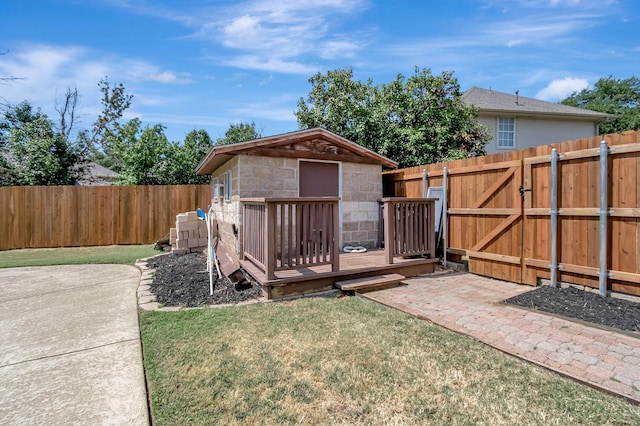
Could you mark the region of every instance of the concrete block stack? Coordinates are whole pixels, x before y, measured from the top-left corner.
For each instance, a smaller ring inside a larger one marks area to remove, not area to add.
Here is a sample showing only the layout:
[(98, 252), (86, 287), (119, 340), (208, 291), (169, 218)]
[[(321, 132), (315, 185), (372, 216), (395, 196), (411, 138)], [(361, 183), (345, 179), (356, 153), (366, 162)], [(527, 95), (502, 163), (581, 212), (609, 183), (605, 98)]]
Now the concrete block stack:
[(205, 220), (198, 219), (196, 211), (181, 213), (176, 216), (176, 227), (170, 229), (170, 242), (172, 249), (172, 253), (176, 255), (181, 255), (193, 252), (200, 252), (207, 248), (207, 229)]

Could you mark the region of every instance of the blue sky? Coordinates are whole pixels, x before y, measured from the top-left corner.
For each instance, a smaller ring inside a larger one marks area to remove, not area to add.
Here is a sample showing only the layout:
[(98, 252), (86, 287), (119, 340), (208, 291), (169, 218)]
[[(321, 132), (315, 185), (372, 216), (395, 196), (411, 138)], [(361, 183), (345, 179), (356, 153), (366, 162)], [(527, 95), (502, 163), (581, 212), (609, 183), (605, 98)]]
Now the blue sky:
[(89, 128), (101, 109), (97, 82), (106, 75), (112, 83), (122, 83), (134, 97), (126, 118), (138, 117), (146, 124), (164, 123), (169, 140), (181, 141), (191, 129), (206, 129), (214, 140), (222, 136), (231, 123), (254, 121), (264, 136), (297, 130), (294, 113), (299, 99), (307, 95), (311, 87), (307, 80), (317, 72), (352, 67), (356, 79), (388, 84), (399, 73), (411, 76), (415, 66), (430, 68), (432, 72), (453, 71), (463, 90), (476, 86), (556, 102), (608, 75), (624, 79), (640, 73), (640, 0), (451, 0), (447, 1), (371, 0), (181, 0), (3, 0), (0, 4), (0, 62), (0, 77), (14, 76), (21, 79), (0, 85), (0, 98), (11, 104), (27, 100), (55, 118), (54, 106), (69, 86), (75, 85), (81, 93), (79, 127)]

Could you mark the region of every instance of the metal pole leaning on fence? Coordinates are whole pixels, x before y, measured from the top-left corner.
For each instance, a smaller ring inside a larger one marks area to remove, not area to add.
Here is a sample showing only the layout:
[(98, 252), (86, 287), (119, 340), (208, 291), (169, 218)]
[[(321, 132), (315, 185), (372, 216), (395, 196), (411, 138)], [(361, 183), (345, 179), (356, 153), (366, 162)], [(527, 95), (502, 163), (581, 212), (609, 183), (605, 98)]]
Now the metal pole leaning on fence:
[(423, 169), (422, 172), (422, 198), (427, 198), (427, 174), (426, 169)]
[(443, 167), (443, 202), (442, 221), (443, 225), (442, 229), (443, 237), (443, 267), (446, 268), (447, 266), (447, 245), (448, 223), (448, 199), (447, 195), (448, 191), (447, 179), (448, 173), (447, 167)]
[(608, 153), (609, 149), (605, 140), (600, 142), (600, 209), (599, 214), (600, 236), (599, 261), (599, 294), (603, 297), (607, 297), (607, 282), (608, 278), (607, 259), (607, 229), (609, 209), (608, 208)]
[(557, 277), (558, 264), (557, 261), (557, 224), (558, 220), (557, 191), (557, 172), (558, 157), (557, 150), (554, 148), (551, 153), (551, 159), (550, 170), (551, 174), (550, 201), (551, 206), (550, 210), (550, 285), (554, 288), (558, 286)]

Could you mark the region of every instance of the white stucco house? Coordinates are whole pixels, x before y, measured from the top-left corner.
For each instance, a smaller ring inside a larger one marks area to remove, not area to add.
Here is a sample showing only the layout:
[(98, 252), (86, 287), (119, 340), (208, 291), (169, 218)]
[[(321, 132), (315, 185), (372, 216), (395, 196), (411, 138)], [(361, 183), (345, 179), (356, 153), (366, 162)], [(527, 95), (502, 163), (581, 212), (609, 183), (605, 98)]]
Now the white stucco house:
[(479, 122), (489, 127), (493, 137), (486, 146), (487, 154), (493, 154), (513, 150), (517, 150), (564, 141), (590, 137), (599, 135), (599, 124), (615, 116), (608, 114), (535, 99), (488, 89), (473, 87), (464, 93), (462, 97), (467, 104), (476, 106), (479, 110), (478, 118)]

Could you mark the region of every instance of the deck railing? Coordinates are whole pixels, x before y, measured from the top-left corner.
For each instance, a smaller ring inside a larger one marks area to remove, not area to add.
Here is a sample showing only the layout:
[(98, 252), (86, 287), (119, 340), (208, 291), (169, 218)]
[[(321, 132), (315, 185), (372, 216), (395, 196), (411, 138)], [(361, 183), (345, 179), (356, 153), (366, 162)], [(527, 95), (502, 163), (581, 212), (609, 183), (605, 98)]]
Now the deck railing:
[(387, 264), (392, 264), (395, 256), (406, 257), (423, 255), (435, 259), (436, 244), (435, 239), (435, 199), (417, 198), (402, 198), (385, 198), (381, 200), (384, 206), (384, 223), (385, 259)]
[(275, 279), (275, 271), (298, 269), (330, 264), (332, 271), (339, 271), (339, 247), (340, 239), (338, 198), (324, 197), (322, 198), (298, 198), (292, 199), (276, 198), (242, 199), (243, 209), (243, 259), (247, 260), (263, 271), (268, 279)]

